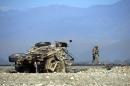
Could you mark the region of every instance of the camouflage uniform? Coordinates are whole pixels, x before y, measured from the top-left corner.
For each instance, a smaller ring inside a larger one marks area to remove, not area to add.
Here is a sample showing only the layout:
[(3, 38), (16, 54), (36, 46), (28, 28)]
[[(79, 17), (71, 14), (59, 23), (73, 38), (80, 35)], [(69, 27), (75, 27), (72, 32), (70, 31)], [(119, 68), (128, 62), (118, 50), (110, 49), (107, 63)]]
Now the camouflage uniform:
[(95, 46), (92, 51), (93, 58), (92, 63), (95, 64), (99, 64), (99, 50), (98, 46)]

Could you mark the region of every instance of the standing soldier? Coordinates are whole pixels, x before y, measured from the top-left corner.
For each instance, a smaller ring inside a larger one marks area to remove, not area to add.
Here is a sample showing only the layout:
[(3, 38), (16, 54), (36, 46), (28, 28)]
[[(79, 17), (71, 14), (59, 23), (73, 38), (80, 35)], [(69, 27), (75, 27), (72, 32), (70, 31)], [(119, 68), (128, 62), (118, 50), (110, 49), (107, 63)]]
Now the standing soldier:
[(99, 50), (98, 46), (95, 46), (92, 51), (93, 58), (92, 63), (95, 64), (99, 64)]

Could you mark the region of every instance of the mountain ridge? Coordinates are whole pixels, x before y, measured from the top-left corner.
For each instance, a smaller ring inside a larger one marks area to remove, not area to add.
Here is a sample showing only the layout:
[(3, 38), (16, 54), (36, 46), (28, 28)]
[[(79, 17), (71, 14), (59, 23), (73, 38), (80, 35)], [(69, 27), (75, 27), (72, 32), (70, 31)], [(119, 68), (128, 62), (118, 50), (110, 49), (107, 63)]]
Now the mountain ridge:
[[(78, 8), (66, 6), (60, 6), (56, 5), (56, 6), (41, 7), (28, 9), (23, 11), (12, 10), (4, 12), (0, 12), (0, 25), (1, 31), (0, 33), (1, 45), (0, 47), (5, 45), (6, 44), (10, 45), (4, 49), (2, 54), (1, 52), (2, 59), (4, 57), (6, 57), (6, 60), (9, 54), (16, 50), (23, 51), (28, 49), (24, 46), (33, 44), (34, 41), (49, 40), (53, 40), (72, 39), (76, 42), (72, 48), (73, 48), (74, 54), (78, 54), (77, 60), (84, 61), (84, 59), (88, 59), (91, 60), (91, 55), (86, 53), (91, 53), (90, 51), (93, 46), (97, 44), (105, 46), (102, 52), (103, 53), (102, 59), (109, 59), (111, 60), (113, 58), (118, 59), (118, 57), (122, 58), (124, 55), (124, 59), (126, 59), (130, 56), (128, 52), (127, 52), (128, 48), (126, 47), (121, 47), (125, 45), (130, 39), (128, 38), (130, 29), (130, 12), (129, 10), (130, 6), (129, 4), (130, 0), (122, 0), (117, 3), (111, 5), (101, 6), (103, 5), (97, 6), (95, 6), (87, 8)], [(120, 50), (120, 51), (124, 50), (124, 52), (122, 52), (122, 57), (119, 56), (118, 51), (115, 50)], [(107, 58), (105, 57), (110, 56), (112, 58)], [(23, 41), (27, 41), (24, 45)], [(110, 47), (111, 47), (111, 49), (104, 49)], [(117, 46), (115, 48), (115, 45), (119, 45)], [(78, 49), (80, 50), (82, 51), (78, 51)], [(126, 51), (127, 53), (125, 53), (125, 49)], [(85, 45), (88, 44), (89, 46)], [(17, 46), (14, 45), (17, 44)], [(79, 58), (82, 57), (82, 59)], [(123, 41), (126, 40), (128, 41)]]

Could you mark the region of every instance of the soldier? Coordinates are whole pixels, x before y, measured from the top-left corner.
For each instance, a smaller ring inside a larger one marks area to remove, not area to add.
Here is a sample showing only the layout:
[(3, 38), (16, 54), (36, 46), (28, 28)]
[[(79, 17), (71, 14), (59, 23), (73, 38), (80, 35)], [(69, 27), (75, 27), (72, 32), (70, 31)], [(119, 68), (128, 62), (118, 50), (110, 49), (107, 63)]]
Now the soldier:
[(92, 51), (93, 58), (92, 63), (95, 64), (99, 64), (99, 50), (98, 46), (95, 46)]

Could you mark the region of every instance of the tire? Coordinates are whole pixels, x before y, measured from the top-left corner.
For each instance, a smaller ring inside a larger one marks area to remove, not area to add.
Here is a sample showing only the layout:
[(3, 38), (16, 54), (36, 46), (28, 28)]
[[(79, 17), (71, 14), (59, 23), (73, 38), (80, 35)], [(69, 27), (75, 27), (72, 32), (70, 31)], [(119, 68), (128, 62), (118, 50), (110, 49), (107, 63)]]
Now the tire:
[(20, 73), (23, 73), (24, 71), (23, 66), (17, 65), (15, 65), (15, 70)]
[(65, 73), (66, 72), (65, 68), (65, 64), (64, 61), (59, 61), (57, 64), (56, 69), (55, 67), (55, 72), (60, 72)]
[(37, 47), (48, 46), (52, 44), (49, 42), (38, 42), (40, 43), (36, 43), (35, 46)]
[(50, 73), (53, 72), (54, 72), (54, 68), (53, 65), (55, 65), (55, 59), (54, 58), (50, 58), (46, 60), (46, 62), (45, 66), (46, 72)]
[(54, 59), (56, 58), (51, 58), (47, 60), (46, 63), (45, 67), (48, 73), (49, 72), (65, 72), (65, 65), (64, 61), (58, 61)]
[(16, 62), (19, 57), (23, 57), (23, 58), (27, 55), (23, 53), (16, 53), (9, 56), (9, 62)]

